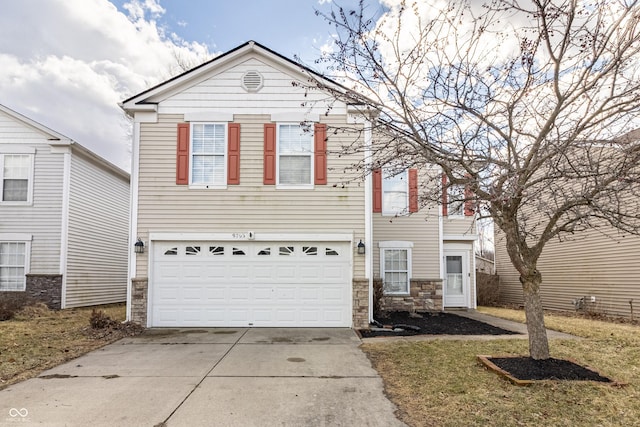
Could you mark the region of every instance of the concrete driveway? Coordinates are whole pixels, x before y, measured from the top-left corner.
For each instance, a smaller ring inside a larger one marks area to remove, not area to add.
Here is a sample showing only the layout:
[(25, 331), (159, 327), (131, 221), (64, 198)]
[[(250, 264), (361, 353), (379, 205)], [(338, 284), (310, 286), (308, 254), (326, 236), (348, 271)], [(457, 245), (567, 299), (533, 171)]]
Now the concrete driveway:
[(38, 377), (12, 386), (0, 392), (0, 425), (93, 426), (284, 426), (403, 426), (394, 416), (395, 406), (384, 396), (382, 380), (359, 347), (360, 341), (351, 329), (154, 329), (140, 336), (122, 340), (43, 373)]

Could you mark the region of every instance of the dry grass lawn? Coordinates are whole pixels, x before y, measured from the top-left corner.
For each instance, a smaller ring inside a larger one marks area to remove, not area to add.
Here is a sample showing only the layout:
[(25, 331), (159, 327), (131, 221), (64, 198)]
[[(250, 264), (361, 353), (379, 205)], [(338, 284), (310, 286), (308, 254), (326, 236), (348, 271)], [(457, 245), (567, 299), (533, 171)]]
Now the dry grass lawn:
[[(124, 331), (102, 330), (92, 330), (89, 322), (93, 308), (89, 307), (51, 311), (42, 306), (37, 307), (28, 307), (11, 320), (0, 322), (0, 389), (17, 382), (36, 376), (42, 371), (101, 347), (122, 337)], [(125, 317), (125, 304), (97, 307), (114, 320), (123, 321)]]
[[(476, 360), (476, 355), (528, 355), (528, 341), (520, 339), (485, 341), (427, 341), (366, 343), (363, 347), (384, 380), (387, 394), (398, 407), (401, 420), (412, 426), (640, 426), (640, 326), (546, 314), (546, 324), (548, 328), (570, 333), (585, 338), (580, 340), (550, 340), (552, 357), (576, 360), (580, 364), (591, 366), (610, 379), (628, 384), (623, 387), (572, 381), (543, 382), (527, 387), (516, 386), (482, 367)], [(517, 321), (524, 321), (523, 311), (481, 307), (481, 312)]]

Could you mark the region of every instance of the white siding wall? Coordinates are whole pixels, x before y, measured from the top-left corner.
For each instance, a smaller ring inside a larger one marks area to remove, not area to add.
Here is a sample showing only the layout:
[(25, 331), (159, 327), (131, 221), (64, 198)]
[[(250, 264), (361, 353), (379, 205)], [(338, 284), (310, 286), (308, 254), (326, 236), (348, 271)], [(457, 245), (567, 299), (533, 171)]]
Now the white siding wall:
[[(629, 300), (633, 299), (635, 313), (640, 312), (640, 237), (620, 234), (610, 228), (580, 233), (574, 241), (559, 242), (553, 241), (547, 244), (538, 263), (538, 269), (542, 275), (541, 296), (545, 309), (574, 310), (572, 300), (585, 296), (596, 296), (596, 303), (592, 306), (595, 310), (608, 314), (628, 317), (630, 313)], [(503, 237), (496, 231), (496, 268), (500, 278), (500, 286), (501, 300), (506, 303), (523, 304), (522, 288), (519, 282), (519, 274), (512, 266), (506, 251)], [(615, 238), (610, 238), (603, 235), (605, 229)]]
[(29, 272), (36, 274), (60, 274), (60, 250), (62, 199), (63, 175), (63, 154), (53, 154), (43, 134), (0, 112), (0, 153), (6, 147), (32, 147), (36, 149), (34, 160), (33, 204), (26, 206), (10, 206), (0, 204), (0, 233), (25, 233), (33, 235)]
[[(141, 123), (138, 235), (148, 243), (148, 232), (193, 232), (210, 233), (242, 231), (293, 233), (349, 233), (354, 235), (355, 242), (364, 238), (364, 190), (361, 182), (355, 182), (342, 187), (342, 182), (350, 176), (342, 171), (359, 157), (329, 155), (327, 160), (328, 185), (316, 185), (314, 189), (304, 190), (276, 189), (274, 185), (263, 185), (263, 124), (270, 122), (270, 115), (235, 115), (234, 120), (241, 125), (240, 142), (240, 185), (229, 185), (227, 189), (210, 189), (202, 190), (190, 189), (185, 185), (176, 185), (176, 124), (183, 121), (183, 115), (160, 115), (158, 123)], [(351, 142), (350, 136), (334, 135), (328, 132), (328, 149), (335, 149), (339, 144)], [(364, 256), (354, 255), (354, 278), (364, 278)], [(137, 277), (146, 277), (148, 255), (137, 256)], [(346, 115), (330, 115), (321, 117), (322, 123), (345, 125)]]
[(71, 159), (67, 268), (66, 281), (66, 307), (73, 307), (125, 301), (127, 285), (128, 248), (129, 180), (114, 173), (74, 150)]
[[(305, 89), (291, 86), (293, 81), (302, 81), (300, 77), (291, 74), (267, 57), (240, 60), (230, 64), (215, 75), (162, 101), (159, 106), (159, 113), (169, 114), (191, 112), (200, 110), (230, 112), (237, 114), (268, 114), (284, 111), (295, 111), (302, 112), (310, 110), (317, 114), (324, 114), (329, 106), (328, 95), (318, 90), (309, 91), (305, 97)], [(264, 86), (260, 91), (252, 93), (244, 91), (241, 85), (241, 80), (244, 73), (251, 70), (257, 71), (263, 76)], [(345, 114), (346, 110), (344, 105), (332, 105), (332, 114)], [(306, 107), (301, 107), (302, 102), (306, 103)]]

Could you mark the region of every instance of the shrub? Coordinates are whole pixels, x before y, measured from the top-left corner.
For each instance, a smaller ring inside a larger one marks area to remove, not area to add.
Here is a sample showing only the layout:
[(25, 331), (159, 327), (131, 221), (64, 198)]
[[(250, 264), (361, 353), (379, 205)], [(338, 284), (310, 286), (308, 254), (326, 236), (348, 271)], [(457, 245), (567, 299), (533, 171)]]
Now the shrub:
[(23, 293), (8, 293), (10, 292), (1, 294), (0, 299), (0, 321), (5, 321), (14, 318), (17, 313), (31, 302), (27, 295)]
[(103, 310), (98, 310), (94, 308), (91, 315), (90, 320), (90, 324), (93, 329), (97, 329), (118, 328), (119, 322), (115, 320), (111, 319), (111, 317), (106, 314)]

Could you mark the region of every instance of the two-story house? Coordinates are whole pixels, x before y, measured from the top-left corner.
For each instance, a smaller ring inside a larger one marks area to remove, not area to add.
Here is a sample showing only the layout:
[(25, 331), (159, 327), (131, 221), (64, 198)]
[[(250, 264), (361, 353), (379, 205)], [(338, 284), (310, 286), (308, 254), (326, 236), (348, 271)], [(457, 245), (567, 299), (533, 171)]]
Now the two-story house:
[(53, 309), (121, 302), (126, 299), (128, 250), (129, 190), (129, 174), (72, 140), (0, 104), (0, 298), (26, 296), (28, 300), (45, 302)]
[[(353, 144), (356, 137), (365, 149), (373, 137), (370, 119), (362, 110), (334, 99), (327, 91), (304, 89), (310, 75), (337, 90), (346, 89), (255, 42), (248, 42), (214, 59), (124, 101), (121, 107), (134, 119), (131, 236), (139, 245), (130, 249), (129, 319), (147, 326), (198, 326), (367, 327), (373, 315), (374, 287), (383, 287), (382, 306), (387, 309), (420, 310), (475, 307), (473, 240), (473, 212), (446, 203), (443, 209), (421, 209), (418, 203), (422, 171), (410, 169), (391, 174), (386, 170), (376, 170), (360, 178), (350, 166), (363, 160), (363, 152), (340, 153), (340, 147)], [(336, 132), (348, 128), (355, 132)]]

